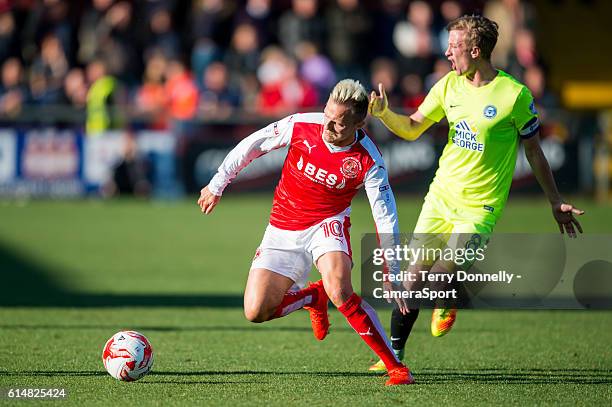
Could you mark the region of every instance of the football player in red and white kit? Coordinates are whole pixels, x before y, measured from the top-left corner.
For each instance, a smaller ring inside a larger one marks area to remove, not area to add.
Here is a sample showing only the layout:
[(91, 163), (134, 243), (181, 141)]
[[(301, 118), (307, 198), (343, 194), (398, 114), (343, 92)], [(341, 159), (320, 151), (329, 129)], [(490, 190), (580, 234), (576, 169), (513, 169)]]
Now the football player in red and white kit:
[[(362, 85), (353, 80), (345, 79), (337, 84), (332, 91), (323, 113), (295, 114), (273, 123), (243, 139), (227, 156), (208, 185), (202, 189), (198, 203), (203, 213), (209, 214), (218, 203), (225, 188), (251, 161), (275, 149), (289, 146), (279, 183), (275, 191), (269, 224), (253, 261), (244, 294), (244, 310), (246, 318), (253, 322), (262, 322), (281, 317), (302, 308), (309, 310), (315, 338), (323, 340), (329, 329), (327, 306), (329, 298), (358, 334), (385, 363), (389, 374), (386, 385), (409, 384), (414, 382), (409, 369), (400, 362), (391, 349), (375, 310), (354, 292), (351, 284), (350, 205), (359, 188), (365, 187), (378, 233), (387, 236), (398, 236), (398, 224), (395, 200), (389, 184), (387, 172), (381, 154), (363, 129), (368, 107), (368, 95)], [(313, 263), (319, 271), (323, 279), (304, 288)]]

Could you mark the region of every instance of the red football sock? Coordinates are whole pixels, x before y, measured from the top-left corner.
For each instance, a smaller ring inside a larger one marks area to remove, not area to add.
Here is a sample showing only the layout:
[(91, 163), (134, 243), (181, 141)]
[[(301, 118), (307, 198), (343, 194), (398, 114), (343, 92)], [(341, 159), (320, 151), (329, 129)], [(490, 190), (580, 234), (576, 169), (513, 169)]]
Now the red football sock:
[(299, 291), (287, 292), (283, 298), (282, 302), (277, 308), (271, 319), (279, 318), (287, 315), (306, 306), (310, 305), (316, 301), (318, 297), (318, 287), (308, 287)]
[(386, 339), (386, 336), (375, 311), (368, 303), (364, 301), (354, 292), (346, 302), (341, 305), (338, 309), (346, 318), (349, 323), (367, 344), (380, 358), (385, 364), (388, 370), (403, 366), (395, 355)]

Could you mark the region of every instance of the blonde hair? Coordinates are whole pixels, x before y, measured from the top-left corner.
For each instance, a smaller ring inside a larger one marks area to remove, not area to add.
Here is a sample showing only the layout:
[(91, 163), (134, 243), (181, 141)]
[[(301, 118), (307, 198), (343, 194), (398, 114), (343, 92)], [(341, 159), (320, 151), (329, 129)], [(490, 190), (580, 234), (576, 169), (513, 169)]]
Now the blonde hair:
[(337, 83), (330, 94), (330, 100), (336, 103), (349, 107), (352, 114), (356, 121), (364, 120), (367, 115), (368, 105), (369, 99), (366, 91), (359, 81), (351, 79), (344, 79)]
[(484, 59), (490, 60), (492, 52), (496, 44), (498, 37), (498, 24), (486, 17), (474, 15), (465, 15), (451, 22), (447, 26), (447, 31), (456, 30), (461, 30), (466, 32), (465, 42), (469, 48), (476, 46), (481, 50), (481, 54)]

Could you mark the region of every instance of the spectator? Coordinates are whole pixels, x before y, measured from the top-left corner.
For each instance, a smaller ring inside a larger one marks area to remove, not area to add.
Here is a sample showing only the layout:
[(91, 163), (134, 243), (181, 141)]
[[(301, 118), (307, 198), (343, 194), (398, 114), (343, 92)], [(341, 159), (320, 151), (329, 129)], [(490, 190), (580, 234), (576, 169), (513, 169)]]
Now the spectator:
[(211, 39), (207, 38), (200, 38), (194, 46), (191, 55), (191, 65), (196, 78), (200, 78), (208, 65), (219, 58), (219, 56), (223, 54), (223, 50), (219, 49)]
[(499, 26), (498, 29), (499, 37), (494, 51), (492, 55), (492, 61), (495, 66), (505, 67), (510, 63), (509, 58), (511, 57), (514, 40), (518, 30), (522, 27), (529, 27), (529, 23), (532, 19), (532, 11), (530, 6), (523, 1), (517, 0), (494, 0), (486, 3), (483, 11), (483, 15), (497, 22)]
[(17, 40), (15, 28), (15, 20), (13, 15), (8, 7), (5, 9), (0, 11), (0, 61), (5, 61), (9, 57), (17, 54)]
[(308, 41), (314, 44), (318, 49), (322, 49), (325, 36), (326, 35), (324, 21), (317, 15), (318, 9), (318, 0), (292, 0), (292, 5), (291, 9), (282, 14), (279, 20), (279, 40), (282, 47), (287, 54), (296, 57), (295, 51), (299, 43)]
[[(363, 80), (366, 74), (362, 67), (367, 66), (370, 50), (372, 22), (367, 12), (358, 0), (335, 0), (326, 11), (325, 15), (328, 32), (326, 45), (329, 55), (340, 77), (349, 77)], [(322, 93), (327, 94), (331, 87)]]
[(102, 60), (95, 60), (88, 64), (86, 73), (89, 84), (91, 84), (87, 94), (87, 109), (86, 130), (87, 136), (95, 136), (107, 130), (112, 129), (120, 128), (124, 122), (121, 116), (121, 106), (123, 106), (125, 101), (123, 90), (116, 78), (107, 73), (106, 63)]
[(51, 34), (59, 40), (61, 47), (68, 56), (72, 55), (73, 51), (72, 47), (73, 43), (72, 39), (74, 30), (68, 15), (69, 10), (69, 6), (66, 0), (45, 0), (39, 13), (35, 13), (36, 26), (37, 30), (36, 35), (37, 39), (45, 36)]
[(432, 70), (435, 57), (437, 42), (432, 31), (433, 13), (429, 4), (423, 1), (418, 0), (411, 3), (409, 7), (406, 20), (399, 23), (395, 26), (393, 37), (393, 41), (395, 46), (399, 52), (399, 61), (402, 72), (415, 73), (423, 78)]
[(30, 75), (30, 88), (32, 101), (36, 103), (46, 103), (55, 104), (61, 102), (63, 84), (64, 78), (68, 71), (69, 65), (66, 56), (59, 40), (54, 34), (49, 34), (42, 41), (40, 53), (33, 62)]
[(159, 53), (155, 53), (147, 60), (144, 76), (143, 85), (137, 90), (135, 101), (136, 113), (145, 115), (150, 121), (150, 126), (152, 129), (161, 130), (168, 128), (168, 120), (167, 109), (168, 99), (164, 83), (164, 77), (167, 66), (167, 61), (163, 54)]
[(532, 31), (523, 28), (518, 30), (515, 35), (514, 44), (514, 52), (510, 56), (507, 68), (508, 73), (514, 76), (520, 80), (523, 78), (523, 74), (526, 69), (535, 65), (537, 65), (538, 61), (535, 37)]
[(383, 0), (378, 12), (374, 14), (374, 24), (373, 31), (369, 34), (377, 39), (376, 44), (376, 52), (375, 56), (379, 57), (396, 58), (397, 50), (394, 44), (394, 30), (396, 26), (404, 17), (402, 0)]
[(88, 7), (84, 12), (80, 21), (80, 27), (78, 33), (79, 44), (78, 55), (78, 61), (84, 65), (94, 60), (99, 53), (100, 39), (108, 35), (109, 28), (106, 23), (105, 16), (107, 11), (113, 3), (113, 0), (92, 0), (92, 7)]
[(64, 103), (76, 108), (81, 109), (85, 107), (87, 102), (87, 86), (85, 78), (85, 74), (81, 68), (72, 68), (65, 77), (63, 85), (63, 103)]
[[(336, 75), (331, 61), (324, 55), (319, 52), (314, 44), (309, 42), (305, 42), (298, 45), (296, 53), (300, 62), (300, 76), (307, 81), (315, 86), (319, 95), (328, 95), (336, 82)], [(322, 100), (318, 100), (319, 105), (323, 105), (326, 101)]]
[(156, 49), (163, 53), (164, 56), (169, 59), (175, 58), (182, 54), (181, 45), (177, 33), (173, 30), (172, 23), (172, 17), (169, 10), (164, 7), (159, 7), (152, 11), (149, 21), (149, 27), (150, 33), (147, 42), (148, 49), (152, 48)]
[(224, 61), (230, 73), (231, 80), (234, 87), (240, 87), (245, 75), (252, 75), (256, 73), (260, 58), (259, 47), (259, 42), (256, 29), (252, 24), (245, 23), (237, 26), (232, 37), (231, 45), (225, 56)]
[(168, 99), (168, 111), (171, 119), (180, 122), (188, 121), (194, 118), (197, 110), (198, 100), (198, 91), (191, 75), (184, 63), (179, 59), (174, 59), (169, 61), (166, 71), (166, 83), (165, 88)]
[(0, 93), (0, 115), (14, 116), (20, 113), (24, 102), (27, 96), (27, 90), (22, 81), (23, 80), (22, 67), (21, 62), (16, 58), (8, 58), (2, 66)]
[(297, 65), (295, 61), (287, 56), (281, 49), (274, 47), (270, 47), (263, 52), (263, 62), (258, 71), (258, 79), (262, 85), (258, 97), (257, 104), (259, 113), (268, 116), (281, 116), (289, 113), (290, 111), (301, 110), (317, 106), (318, 96), (314, 87), (306, 81), (298, 77), (297, 72)]
[(277, 41), (277, 39), (274, 31), (275, 27), (275, 21), (272, 17), (271, 8), (271, 0), (247, 0), (244, 9), (239, 10), (235, 18), (235, 26), (237, 27), (243, 24), (248, 24), (254, 27), (257, 33), (257, 37), (261, 47), (266, 47), (271, 43)]
[(151, 193), (151, 183), (149, 180), (150, 166), (148, 161), (143, 157), (138, 154), (137, 144), (135, 136), (129, 132), (123, 138), (124, 142), (122, 156), (120, 160), (115, 165), (112, 171), (112, 177), (103, 187), (103, 195), (107, 197), (113, 197), (127, 195), (145, 198), (149, 197)]
[(131, 3), (127, 1), (120, 1), (110, 7), (105, 16), (105, 22), (108, 32), (100, 38), (99, 52), (98, 57), (106, 61), (108, 72), (119, 79), (122, 83), (133, 85), (139, 81), (141, 70), (140, 59), (136, 50), (132, 33), (133, 23), (133, 11)]
[(232, 1), (212, 0), (194, 0), (191, 15), (189, 19), (190, 25), (191, 36), (190, 40), (193, 45), (191, 56), (191, 64), (196, 78), (201, 78), (207, 66), (212, 62), (222, 56), (229, 43), (229, 36), (232, 32), (232, 17), (235, 10), (235, 3)]
[(225, 49), (229, 44), (232, 31), (232, 24), (236, 9), (236, 1), (232, 0), (194, 0), (191, 21), (191, 32), (192, 42), (196, 43), (200, 40), (205, 38), (211, 41), (218, 47)]
[(200, 109), (204, 116), (208, 118), (222, 119), (230, 116), (234, 110), (240, 106), (240, 92), (230, 85), (227, 67), (221, 62), (214, 62), (207, 67), (204, 75), (203, 82), (203, 86), (200, 98)]
[(418, 0), (411, 3), (408, 9), (406, 19), (400, 22), (395, 26), (394, 33), (394, 45), (402, 56), (407, 57), (412, 57), (416, 56), (418, 52), (419, 42), (421, 36), (425, 36), (429, 38), (428, 43), (430, 53), (435, 46), (431, 40), (432, 34), (431, 32), (432, 28), (433, 14), (432, 10), (426, 2)]

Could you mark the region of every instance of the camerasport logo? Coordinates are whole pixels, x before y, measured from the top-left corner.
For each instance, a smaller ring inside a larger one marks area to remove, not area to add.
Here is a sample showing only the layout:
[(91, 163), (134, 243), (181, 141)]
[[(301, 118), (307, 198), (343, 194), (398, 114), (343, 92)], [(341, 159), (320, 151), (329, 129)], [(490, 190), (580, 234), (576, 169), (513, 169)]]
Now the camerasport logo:
[(355, 158), (351, 157), (347, 157), (343, 159), (343, 161), (340, 170), (344, 177), (351, 179), (356, 178), (362, 169), (361, 163)]

